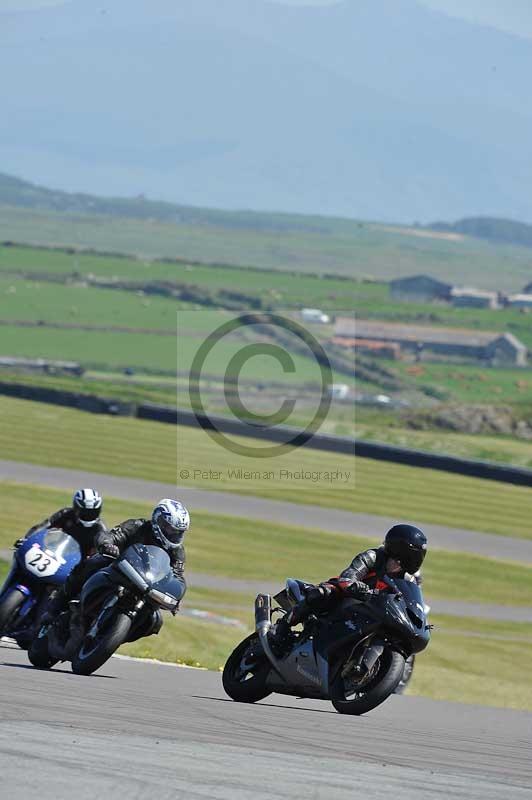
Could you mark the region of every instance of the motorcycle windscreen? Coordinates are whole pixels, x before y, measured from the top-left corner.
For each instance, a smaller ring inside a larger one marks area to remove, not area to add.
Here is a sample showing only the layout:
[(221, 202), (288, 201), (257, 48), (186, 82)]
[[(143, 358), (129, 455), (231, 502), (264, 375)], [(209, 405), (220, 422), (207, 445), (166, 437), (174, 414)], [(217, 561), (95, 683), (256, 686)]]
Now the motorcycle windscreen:
[(144, 578), (149, 585), (153, 586), (159, 582), (167, 578), (168, 574), (172, 575), (171, 570), (170, 560), (166, 552), (159, 547), (149, 545), (135, 544), (127, 548), (122, 555), (121, 560), (125, 560), (129, 562), (134, 569)]
[(77, 541), (62, 530), (53, 528), (46, 531), (42, 541), (42, 549), (51, 554), (62, 563), (72, 561), (81, 560), (81, 550)]
[(401, 593), (408, 610), (409, 617), (416, 627), (421, 627), (426, 617), (425, 610), (425, 605), (421, 589), (416, 582), (403, 579), (396, 579), (395, 583), (398, 589)]

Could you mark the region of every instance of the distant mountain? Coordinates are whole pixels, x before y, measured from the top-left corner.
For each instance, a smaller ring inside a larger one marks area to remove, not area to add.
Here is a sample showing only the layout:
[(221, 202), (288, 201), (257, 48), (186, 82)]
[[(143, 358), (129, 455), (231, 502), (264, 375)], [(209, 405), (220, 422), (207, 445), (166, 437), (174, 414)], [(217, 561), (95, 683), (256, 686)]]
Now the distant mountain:
[(441, 222), (435, 223), (427, 227), (436, 231), (456, 233), (479, 238), (495, 243), (515, 245), (526, 247), (532, 247), (532, 225), (530, 225), (512, 220), (486, 217), (476, 217), (463, 219), (451, 224)]
[(360, 224), (353, 220), (293, 214), (219, 210), (150, 200), (142, 196), (134, 198), (104, 197), (82, 193), (73, 193), (43, 187), (15, 177), (0, 173), (0, 206), (59, 212), (63, 214), (90, 214), (103, 216), (164, 222), (179, 225), (207, 225), (216, 227), (269, 232), (302, 231), (313, 233), (323, 233), (338, 232), (338, 228), (355, 229)]
[(2, 117), (10, 123), (0, 127), (0, 169), (70, 191), (82, 187), (87, 193), (121, 196), (146, 195), (199, 206), (266, 209), (410, 222), (473, 216), (512, 217), (532, 222), (532, 158), (532, 107), (529, 101), (529, 77), (532, 73), (532, 42), (441, 15), (410, 0), (349, 0), (330, 7), (288, 7), (260, 0), (74, 0), (63, 5), (30, 12), (0, 13), (0, 72), (10, 77), (0, 87)]
[[(150, 200), (142, 196), (134, 198), (109, 198), (81, 193), (71, 193), (42, 187), (12, 176), (0, 173), (0, 205), (69, 214), (92, 214), (113, 217), (157, 221), (179, 225), (203, 225), (244, 230), (275, 232), (303, 231), (309, 233), (338, 234), (351, 232), (364, 224), (356, 220), (342, 219), (330, 217), (246, 211), (230, 211), (197, 207)], [(453, 223), (437, 222), (423, 227), (428, 231), (459, 234), (486, 240), (493, 243), (532, 247), (532, 225), (510, 220), (486, 217), (464, 218)]]

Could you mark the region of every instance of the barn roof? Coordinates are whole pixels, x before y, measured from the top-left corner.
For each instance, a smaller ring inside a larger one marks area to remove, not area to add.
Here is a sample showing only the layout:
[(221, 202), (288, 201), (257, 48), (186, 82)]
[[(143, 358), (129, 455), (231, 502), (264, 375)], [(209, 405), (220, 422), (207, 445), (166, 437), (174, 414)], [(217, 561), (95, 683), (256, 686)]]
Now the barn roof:
[(337, 319), (334, 332), (336, 336), (403, 342), (415, 342), (484, 347), (504, 336), (510, 342), (519, 349), (524, 346), (514, 335), (499, 332), (429, 326), (401, 324), (377, 321), (359, 320), (349, 317), (341, 317)]
[(449, 284), (429, 275), (421, 274), (418, 275), (401, 277), (390, 281), (390, 286), (395, 288), (410, 287), (417, 283), (426, 286), (429, 284), (445, 290), (451, 290), (452, 286)]

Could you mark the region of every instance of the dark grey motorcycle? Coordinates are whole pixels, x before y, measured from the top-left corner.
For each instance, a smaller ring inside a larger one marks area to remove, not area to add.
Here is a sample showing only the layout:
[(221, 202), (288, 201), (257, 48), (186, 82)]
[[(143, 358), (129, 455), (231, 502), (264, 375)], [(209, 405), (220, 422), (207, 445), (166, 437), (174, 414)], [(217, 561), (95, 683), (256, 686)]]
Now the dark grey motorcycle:
[(430, 641), (430, 627), (421, 589), (415, 582), (385, 576), (383, 580), (387, 588), (365, 600), (345, 599), (332, 613), (309, 617), (300, 633), (294, 633), (286, 652), (280, 655), (273, 652), (268, 634), (271, 627), (273, 612), (284, 613), (302, 599), (309, 584), (291, 579), (287, 581), (286, 588), (274, 597), (279, 607), (272, 609), (271, 595), (259, 594), (255, 603), (256, 632), (240, 643), (228, 659), (223, 672), (223, 687), (232, 699), (241, 702), (257, 702), (273, 692), (294, 696), (330, 700), (337, 711), (346, 714), (359, 715), (374, 709), (388, 698), (400, 684), (404, 674), (406, 660), (425, 649)]
[(132, 641), (154, 632), (158, 609), (165, 609), (175, 613), (185, 590), (185, 582), (173, 574), (168, 554), (158, 546), (135, 544), (127, 548), (116, 561), (94, 573), (86, 582), (81, 590), (79, 611), (90, 624), (81, 644), (73, 654), (68, 651), (69, 624), (70, 611), (65, 612), (50, 626), (43, 626), (29, 649), (28, 655), (31, 662), (41, 668), (49, 668), (59, 660), (71, 660), (72, 670), (75, 674), (89, 675), (103, 665), (121, 645), (128, 641)]

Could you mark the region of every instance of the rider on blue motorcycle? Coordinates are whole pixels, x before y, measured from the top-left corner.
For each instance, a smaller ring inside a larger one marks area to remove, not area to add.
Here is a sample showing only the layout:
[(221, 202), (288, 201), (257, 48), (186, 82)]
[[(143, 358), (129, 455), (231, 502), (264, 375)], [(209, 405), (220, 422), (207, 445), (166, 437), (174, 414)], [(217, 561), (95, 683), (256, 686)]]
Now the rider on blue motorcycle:
[[(76, 572), (82, 572), (84, 563), (96, 552), (98, 537), (107, 531), (107, 527), (101, 516), (103, 501), (101, 496), (95, 489), (83, 488), (76, 491), (73, 497), (72, 506), (63, 508), (54, 513), (44, 521), (30, 528), (25, 538), (29, 537), (36, 531), (43, 527), (56, 527), (61, 529), (71, 536), (78, 542), (81, 552), (81, 560), (69, 576), (66, 583), (52, 594), (44, 613), (41, 618), (41, 623), (49, 623), (65, 608), (70, 597), (65, 591), (65, 587)], [(24, 540), (17, 540), (16, 547)]]
[(345, 597), (361, 599), (388, 587), (381, 579), (385, 574), (391, 577), (404, 578), (406, 573), (421, 584), (420, 569), (427, 551), (427, 540), (425, 534), (418, 528), (409, 524), (399, 524), (392, 527), (387, 533), (382, 546), (364, 551), (356, 556), (351, 563), (339, 576), (313, 587), (308, 590), (304, 599), (297, 604), (277, 622), (271, 636), (272, 644), (279, 655), (284, 652), (290, 639), (292, 627), (303, 622), (312, 614), (318, 614), (333, 610)]
[[(63, 508), (57, 511), (45, 520), (29, 529), (24, 538), (27, 538), (42, 528), (59, 528), (74, 538), (79, 544), (83, 560), (96, 551), (96, 538), (106, 532), (107, 528), (101, 517), (103, 505), (102, 497), (95, 489), (83, 488), (76, 491), (73, 497), (72, 506)], [(24, 540), (19, 538), (15, 543), (15, 548)]]

